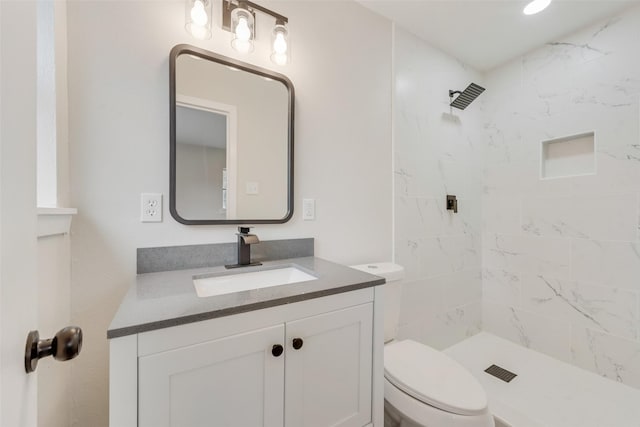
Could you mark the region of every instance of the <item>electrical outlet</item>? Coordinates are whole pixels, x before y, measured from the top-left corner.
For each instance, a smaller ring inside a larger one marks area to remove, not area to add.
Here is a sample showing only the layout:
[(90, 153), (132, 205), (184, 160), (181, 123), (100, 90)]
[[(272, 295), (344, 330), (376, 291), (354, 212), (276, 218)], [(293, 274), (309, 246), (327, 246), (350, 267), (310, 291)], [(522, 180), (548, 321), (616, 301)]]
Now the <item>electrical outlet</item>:
[(303, 220), (315, 220), (315, 199), (303, 199), (303, 213), (302, 211)]
[(141, 222), (162, 222), (162, 193), (141, 193)]

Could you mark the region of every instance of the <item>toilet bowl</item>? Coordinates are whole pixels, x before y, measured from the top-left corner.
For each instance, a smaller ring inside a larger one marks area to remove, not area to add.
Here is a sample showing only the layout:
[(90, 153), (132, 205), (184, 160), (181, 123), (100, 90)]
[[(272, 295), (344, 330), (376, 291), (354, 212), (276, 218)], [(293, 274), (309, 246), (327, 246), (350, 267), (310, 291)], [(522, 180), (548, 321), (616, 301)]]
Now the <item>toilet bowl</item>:
[(495, 427), (494, 420), (489, 410), (486, 392), (476, 378), (462, 366), (445, 354), (426, 345), (411, 340), (395, 341), (400, 307), (400, 282), (404, 273), (402, 266), (390, 263), (376, 263), (352, 266), (353, 268), (386, 278), (385, 293), (385, 332), (384, 369), (385, 427)]
[(388, 413), (387, 418), (394, 420), (403, 427), (413, 426), (460, 427), (494, 427), (493, 418), (489, 411), (486, 392), (474, 376), (455, 361), (445, 354), (423, 344), (409, 340), (388, 343), (384, 350), (385, 379), (384, 383), (385, 409)]

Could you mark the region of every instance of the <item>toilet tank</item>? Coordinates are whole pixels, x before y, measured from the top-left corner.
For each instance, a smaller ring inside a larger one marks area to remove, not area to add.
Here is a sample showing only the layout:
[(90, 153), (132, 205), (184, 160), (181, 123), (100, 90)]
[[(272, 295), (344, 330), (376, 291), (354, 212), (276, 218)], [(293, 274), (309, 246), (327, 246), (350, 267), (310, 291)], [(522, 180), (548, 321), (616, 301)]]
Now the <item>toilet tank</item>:
[(404, 277), (404, 267), (400, 265), (388, 262), (383, 262), (379, 263), (373, 263), (350, 266), (352, 268), (382, 277), (386, 279), (386, 283), (384, 286), (384, 337), (385, 343), (396, 338), (398, 328), (401, 302), (401, 282)]

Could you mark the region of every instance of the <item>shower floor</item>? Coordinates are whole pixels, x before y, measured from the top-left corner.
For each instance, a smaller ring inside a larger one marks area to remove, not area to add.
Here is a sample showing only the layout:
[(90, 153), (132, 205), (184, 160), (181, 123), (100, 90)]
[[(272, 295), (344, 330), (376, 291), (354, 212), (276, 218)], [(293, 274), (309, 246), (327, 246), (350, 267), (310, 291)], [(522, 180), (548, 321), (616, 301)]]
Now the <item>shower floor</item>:
[[(528, 427), (640, 427), (640, 390), (610, 380), (500, 338), (484, 331), (445, 350), (447, 354), (454, 358), (476, 376), (487, 391), (490, 408), (497, 421), (497, 426)], [(484, 372), (493, 363), (518, 375), (511, 382), (507, 383)]]

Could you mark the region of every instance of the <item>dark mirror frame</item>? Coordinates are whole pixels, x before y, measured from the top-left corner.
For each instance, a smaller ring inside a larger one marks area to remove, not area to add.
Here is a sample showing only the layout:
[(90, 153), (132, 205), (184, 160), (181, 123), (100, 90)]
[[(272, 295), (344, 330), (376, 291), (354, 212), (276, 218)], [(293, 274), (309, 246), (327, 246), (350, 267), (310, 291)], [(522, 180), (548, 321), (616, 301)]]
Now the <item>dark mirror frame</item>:
[[(287, 222), (292, 218), (294, 207), (293, 199), (294, 183), (294, 90), (292, 82), (284, 75), (250, 64), (246, 63), (186, 44), (180, 44), (171, 49), (169, 66), (170, 76), (169, 89), (170, 113), (170, 212), (174, 219), (180, 223), (188, 225), (243, 224), (278, 224)], [(224, 65), (229, 66), (260, 76), (282, 82), (288, 90), (288, 115), (289, 119), (288, 126), (288, 165), (287, 182), (288, 186), (287, 197), (287, 213), (282, 219), (229, 219), (193, 220), (182, 218), (177, 211), (176, 206), (176, 62), (178, 57), (183, 54), (192, 55)]]

